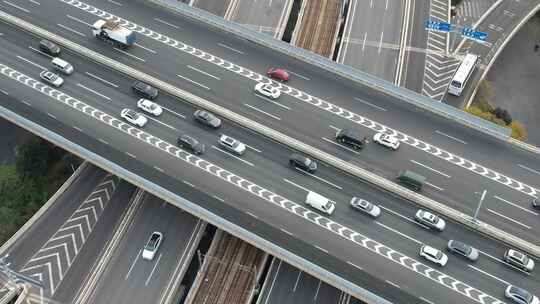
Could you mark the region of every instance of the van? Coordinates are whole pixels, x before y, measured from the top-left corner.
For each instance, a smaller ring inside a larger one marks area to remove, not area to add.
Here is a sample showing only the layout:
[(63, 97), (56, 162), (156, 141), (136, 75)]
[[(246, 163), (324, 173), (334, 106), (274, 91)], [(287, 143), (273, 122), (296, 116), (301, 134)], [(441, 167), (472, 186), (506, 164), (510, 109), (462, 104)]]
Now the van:
[(403, 170), (405, 171), (400, 171), (399, 175), (397, 177), (397, 181), (403, 185), (415, 191), (420, 191), (426, 179), (425, 177), (418, 174), (414, 172), (407, 170)]
[(67, 62), (59, 58), (54, 58), (51, 62), (53, 68), (65, 74), (71, 74), (74, 70), (73, 66)]
[(314, 192), (310, 191), (306, 196), (306, 198), (305, 203), (310, 206), (329, 215), (331, 215), (333, 212), (335, 208), (335, 202), (332, 201), (325, 197), (318, 194)]
[(357, 130), (349, 129), (341, 129), (343, 130), (338, 130), (336, 133), (336, 141), (348, 145), (353, 148), (353, 149), (358, 150), (362, 149), (367, 141), (365, 137), (360, 135), (360, 134)]

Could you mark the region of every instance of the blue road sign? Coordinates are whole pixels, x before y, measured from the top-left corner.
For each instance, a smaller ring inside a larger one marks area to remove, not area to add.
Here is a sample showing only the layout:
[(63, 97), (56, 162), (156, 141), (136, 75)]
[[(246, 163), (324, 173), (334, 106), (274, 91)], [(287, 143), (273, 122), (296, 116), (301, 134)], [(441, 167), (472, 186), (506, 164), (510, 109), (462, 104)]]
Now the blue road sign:
[(428, 30), (442, 32), (449, 32), (451, 31), (453, 26), (449, 23), (439, 22), (428, 20), (426, 20), (425, 23), (425, 28)]
[(465, 27), (461, 29), (461, 35), (467, 38), (468, 38), (482, 42), (484, 42), (487, 38), (488, 34), (484, 32), (476, 31), (474, 29), (466, 27)]

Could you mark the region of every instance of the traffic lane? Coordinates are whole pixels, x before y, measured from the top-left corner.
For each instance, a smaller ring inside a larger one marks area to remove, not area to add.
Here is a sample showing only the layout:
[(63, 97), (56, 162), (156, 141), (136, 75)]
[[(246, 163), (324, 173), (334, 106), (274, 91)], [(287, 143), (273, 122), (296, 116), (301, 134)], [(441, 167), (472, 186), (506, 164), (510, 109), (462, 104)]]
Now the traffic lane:
[(245, 1), (239, 0), (229, 15), (229, 18), (227, 19), (244, 25), (255, 31), (262, 32), (270, 35), (278, 39), (282, 38), (278, 36), (279, 32), (286, 24), (286, 16), (290, 15), (287, 9), (290, 9), (290, 4), (291, 0), (267, 1)]
[(86, 197), (103, 178), (107, 173), (92, 165), (88, 165), (66, 190), (61, 194), (42, 217), (32, 225), (30, 229), (19, 238), (5, 253), (9, 255), (8, 262), (11, 262), (11, 268), (16, 269), (20, 269), (31, 257), (58, 229)]
[[(401, 85), (420, 94), (422, 89), (425, 65), (425, 52), (406, 51), (404, 58), (406, 60), (404, 68), (404, 78)], [(429, 3), (426, 1), (413, 1), (412, 3), (413, 17), (410, 24), (411, 27), (409, 45), (414, 49), (423, 49), (426, 47), (427, 39), (427, 31), (425, 30), (424, 21), (429, 19)]]
[[(117, 248), (107, 269), (94, 291), (91, 302), (96, 303), (112, 302), (117, 303), (148, 303), (160, 298), (165, 290), (166, 283), (173, 277), (177, 264), (182, 263), (188, 263), (185, 253), (193, 241), (194, 233), (199, 224), (200, 220), (185, 212), (147, 193), (127, 233)], [(160, 231), (163, 235), (162, 243), (153, 260), (149, 261), (142, 258), (142, 249), (148, 240), (153, 231)]]
[(212, 13), (218, 16), (222, 17), (224, 16), (227, 9), (230, 5), (231, 1), (230, 0), (226, 0), (222, 2), (218, 2), (206, 0), (194, 0), (193, 2), (193, 6), (207, 11)]
[(115, 233), (117, 226), (130, 204), (136, 189), (134, 186), (122, 180), (118, 185), (114, 194), (109, 202), (105, 213), (101, 215), (99, 221), (86, 241), (84, 245), (84, 249), (79, 252), (77, 257), (65, 275), (54, 294), (53, 299), (62, 303), (72, 303), (77, 296), (81, 287), (86, 284), (87, 276), (92, 270), (99, 257), (103, 254), (103, 250)]
[[(185, 186), (185, 183), (174, 182), (172, 185), (166, 176), (162, 174), (152, 174), (153, 169), (146, 165), (140, 167), (140, 163), (138, 164), (122, 153), (114, 152), (116, 157), (112, 159), (115, 159), (123, 161), (127, 161), (133, 165), (132, 170), (135, 170), (136, 174), (141, 168), (147, 173), (144, 174), (150, 174), (153, 178), (160, 177), (160, 184), (166, 187), (184, 187), (190, 188), (190, 186)], [(335, 270), (340, 267), (337, 267), (334, 261), (331, 265), (333, 270), (339, 273), (345, 275), (345, 277), (353, 277), (354, 281), (363, 281), (365, 278), (365, 273), (359, 277), (357, 273), (344, 273), (343, 268)], [(40, 117), (40, 119), (44, 119), (49, 122), (46, 124), (54, 131), (57, 121), (52, 121), (47, 116), (39, 115), (39, 113), (34, 113), (35, 117)], [(186, 174), (190, 176), (190, 178), (198, 178), (195, 176), (199, 173), (197, 169), (196, 172), (190, 172), (189, 168), (184, 168), (181, 173), (176, 173), (175, 177), (176, 176), (181, 176), (182, 174)], [(257, 222), (258, 221), (256, 217), (246, 217), (245, 215), (241, 218), (235, 215), (234, 218), (235, 221), (243, 222), (247, 220), (253, 224), (253, 221)], [(100, 144), (100, 151), (105, 151), (109, 153), (112, 151), (110, 147), (106, 147)], [(327, 240), (323, 243), (327, 244), (333, 248), (339, 248), (339, 244), (332, 244)], [(281, 220), (284, 218), (282, 214), (278, 214), (277, 219), (273, 219), (269, 222), (276, 223), (278, 219)], [(306, 250), (305, 246), (302, 246), (301, 251), (303, 252), (303, 256), (309, 256), (309, 254)], [(318, 238), (317, 233), (312, 236), (308, 236), (308, 238), (314, 239)], [(319, 249), (315, 249), (319, 252), (316, 256), (318, 261), (321, 259)], [(235, 199), (233, 197), (232, 201), (238, 202), (244, 200), (240, 198)], [(296, 246), (299, 244), (289, 242), (287, 246)], [(215, 202), (211, 200), (209, 201), (204, 201), (203, 204), (210, 204)], [(400, 291), (396, 290), (392, 290), (392, 294), (400, 294)], [(281, 237), (290, 235), (287, 233), (282, 233), (278, 232), (278, 234), (281, 234)], [(341, 239), (333, 237), (333, 241), (338, 241), (342, 243)], [(229, 215), (221, 213), (220, 216), (227, 218)], [(89, 144), (97, 144), (92, 140), (90, 140)], [(230, 190), (230, 186), (226, 184), (226, 190)], [(376, 289), (381, 288), (380, 284), (379, 286), (371, 287)], [(221, 200), (219, 200), (219, 206), (223, 205)], [(99, 132), (99, 126), (96, 126), (96, 131)], [(124, 143), (120, 142), (123, 147), (127, 145)], [(270, 237), (267, 232), (264, 237)], [(323, 263), (323, 266), (331, 264), (326, 264), (327, 261)], [(85, 136), (77, 136), (80, 138), (85, 138)], [(26, 111), (26, 108), (22, 108), (23, 112)], [(21, 106), (16, 104), (14, 106), (19, 107)], [(325, 261), (326, 260), (332, 257), (326, 257)], [(266, 210), (265, 215), (269, 214)], [(356, 253), (352, 256), (356, 257)], [(346, 269), (350, 269), (350, 267), (346, 267)], [(279, 211), (288, 212), (281, 210), (277, 210)], [(215, 204), (213, 207), (217, 207)], [(245, 193), (242, 191), (243, 195)], [(214, 184), (217, 185), (218, 183)], [(304, 232), (301, 233), (304, 234)]]

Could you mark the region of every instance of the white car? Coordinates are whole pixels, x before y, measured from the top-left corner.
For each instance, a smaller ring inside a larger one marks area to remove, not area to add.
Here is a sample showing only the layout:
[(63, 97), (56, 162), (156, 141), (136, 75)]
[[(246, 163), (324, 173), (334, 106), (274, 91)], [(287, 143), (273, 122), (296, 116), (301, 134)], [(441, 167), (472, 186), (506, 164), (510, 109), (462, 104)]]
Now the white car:
[(382, 133), (378, 133), (373, 136), (373, 141), (383, 146), (396, 150), (398, 149), (400, 144), (399, 140), (395, 137), (394, 136)]
[(143, 249), (142, 258), (148, 260), (153, 260), (154, 257), (160, 246), (163, 236), (160, 232), (156, 231), (154, 231), (146, 244)]
[(269, 84), (259, 83), (255, 85), (255, 91), (260, 94), (264, 96), (272, 99), (276, 99), (280, 97), (281, 92), (276, 88)]
[(430, 212), (421, 209), (420, 208), (415, 215), (415, 221), (416, 221), (430, 228), (433, 228), (438, 230), (439, 231), (443, 231), (446, 225), (445, 221), (436, 215), (435, 215)]
[(147, 122), (147, 118), (143, 115), (132, 110), (128, 109), (123, 109), (121, 112), (121, 117), (128, 121), (129, 122), (140, 127), (143, 127)]
[(151, 114), (155, 116), (157, 116), (161, 115), (163, 111), (161, 107), (155, 103), (149, 100), (142, 98), (137, 102), (137, 107), (142, 110)]
[(442, 266), (445, 266), (448, 260), (448, 258), (446, 254), (445, 254), (441, 251), (437, 249), (427, 245), (423, 245), (420, 250), (419, 255), (430, 261), (438, 264)]
[(56, 87), (60, 87), (63, 84), (64, 80), (58, 75), (52, 72), (45, 70), (40, 73), (40, 78), (46, 82)]
[(220, 136), (219, 141), (219, 145), (225, 149), (229, 151), (238, 155), (243, 155), (246, 149), (246, 145), (237, 140), (228, 136), (224, 134)]
[(532, 294), (528, 291), (522, 288), (516, 287), (517, 286), (508, 285), (506, 289), (505, 290), (505, 296), (513, 301), (513, 303), (524, 304), (539, 304), (540, 300), (536, 296)]
[(350, 202), (351, 207), (356, 210), (363, 212), (375, 218), (379, 216), (381, 212), (380, 208), (365, 200), (357, 197), (353, 197)]

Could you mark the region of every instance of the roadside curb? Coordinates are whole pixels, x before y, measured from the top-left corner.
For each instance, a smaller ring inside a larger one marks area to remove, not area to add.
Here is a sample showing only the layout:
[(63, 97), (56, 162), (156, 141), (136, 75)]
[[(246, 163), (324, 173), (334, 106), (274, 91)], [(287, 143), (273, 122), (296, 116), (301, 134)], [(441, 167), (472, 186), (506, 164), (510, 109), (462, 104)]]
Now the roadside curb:
[(394, 193), (407, 200), (434, 211), (479, 232), (492, 237), (535, 256), (540, 258), (540, 247), (531, 243), (527, 242), (504, 231), (482, 222), (474, 222), (471, 216), (467, 215), (408, 189), (391, 181), (381, 177), (365, 169), (353, 165), (338, 158), (261, 124), (239, 115), (232, 111), (208, 101), (188, 92), (179, 89), (172, 85), (109, 58), (52, 33), (31, 24), (23, 20), (0, 11), (0, 18), (6, 22), (23, 29), (35, 35), (45, 37), (86, 57), (102, 65), (109, 67), (136, 79), (142, 80), (166, 92), (194, 105), (211, 111), (233, 122), (246, 127), (260, 134), (294, 149), (310, 155), (342, 171), (357, 177), (388, 192)]
[(7, 241), (0, 247), (0, 256), (3, 256), (8, 249), (23, 235), (29, 230), (31, 226), (41, 218), (49, 209), (54, 203), (59, 196), (63, 194), (68, 187), (78, 178), (80, 174), (89, 164), (87, 161), (84, 161), (66, 181), (62, 185), (49, 199), (19, 230)]

